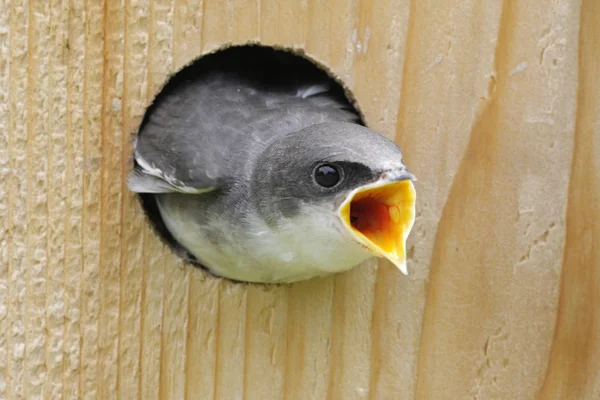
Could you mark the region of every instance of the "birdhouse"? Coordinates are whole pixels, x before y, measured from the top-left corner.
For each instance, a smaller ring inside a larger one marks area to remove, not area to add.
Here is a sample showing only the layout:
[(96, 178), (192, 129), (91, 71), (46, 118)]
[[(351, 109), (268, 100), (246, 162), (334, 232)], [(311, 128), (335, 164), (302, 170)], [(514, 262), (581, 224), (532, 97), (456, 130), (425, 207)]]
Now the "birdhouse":
[[(596, 0), (545, 2), (534, 0), (421, 2), (404, 0), (319, 1), (227, 0), (97, 0), (62, 2), (14, 0), (0, 4), (0, 369), (0, 398), (13, 399), (364, 399), (600, 399), (600, 90), (600, 3)], [(187, 66), (226, 47), (255, 43), (287, 51), (321, 69), (343, 92), (362, 123), (400, 146), (408, 169), (417, 177), (414, 224), (406, 240), (406, 276), (386, 258), (370, 258), (345, 272), (284, 284), (241, 283), (212, 275), (184, 259), (157, 228), (143, 201), (126, 186), (132, 167), (134, 140), (146, 113), (169, 80)]]

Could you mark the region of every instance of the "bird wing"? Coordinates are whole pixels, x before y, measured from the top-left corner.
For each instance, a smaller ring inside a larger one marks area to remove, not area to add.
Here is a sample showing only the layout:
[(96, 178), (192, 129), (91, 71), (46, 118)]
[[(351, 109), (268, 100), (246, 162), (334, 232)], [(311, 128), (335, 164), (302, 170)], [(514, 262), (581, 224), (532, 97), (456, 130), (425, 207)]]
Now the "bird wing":
[(185, 180), (179, 179), (175, 171), (168, 172), (169, 168), (162, 169), (158, 167), (151, 161), (146, 160), (142, 154), (137, 150), (137, 139), (134, 145), (134, 153), (135, 165), (127, 180), (128, 186), (131, 191), (139, 193), (157, 193), (178, 192), (192, 194), (197, 194), (209, 192), (215, 189), (217, 185), (209, 180), (205, 182), (195, 182), (194, 186)]
[(134, 168), (127, 180), (130, 190), (140, 193), (156, 193), (175, 192), (199, 194), (215, 190), (235, 178), (240, 180), (251, 170), (253, 158), (274, 137), (297, 131), (313, 124), (337, 120), (359, 122), (360, 118), (348, 103), (342, 92), (323, 77), (308, 76), (289, 69), (281, 70), (285, 65), (266, 55), (237, 68), (223, 65), (209, 73), (200, 73), (191, 66), (174, 76), (147, 111), (134, 144)]

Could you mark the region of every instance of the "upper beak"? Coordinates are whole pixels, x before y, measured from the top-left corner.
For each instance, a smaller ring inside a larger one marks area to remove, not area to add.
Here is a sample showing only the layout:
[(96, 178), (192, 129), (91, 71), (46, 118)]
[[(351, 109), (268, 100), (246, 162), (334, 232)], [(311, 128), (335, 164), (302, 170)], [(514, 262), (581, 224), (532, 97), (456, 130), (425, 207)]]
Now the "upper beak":
[(348, 195), (337, 211), (342, 222), (354, 238), (374, 252), (377, 256), (386, 258), (407, 276), (406, 255), (406, 240), (414, 224), (416, 195), (413, 183), (415, 177), (406, 170), (385, 172), (376, 182), (355, 189)]

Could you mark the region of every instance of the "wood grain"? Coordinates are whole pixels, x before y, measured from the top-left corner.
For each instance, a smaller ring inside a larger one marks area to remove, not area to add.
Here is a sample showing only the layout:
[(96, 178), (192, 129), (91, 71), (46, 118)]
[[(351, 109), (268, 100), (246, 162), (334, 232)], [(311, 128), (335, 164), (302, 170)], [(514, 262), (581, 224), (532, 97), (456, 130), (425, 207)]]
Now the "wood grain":
[[(453, 179), (437, 230), (430, 267), (429, 282), (418, 365), (417, 398), (434, 398), (440, 396), (493, 398), (497, 397), (532, 398), (541, 384), (555, 324), (556, 287), (562, 250), (564, 225), (563, 210), (568, 189), (568, 158), (557, 154), (556, 147), (564, 150), (572, 147), (572, 138), (552, 133), (572, 130), (571, 119), (555, 117), (551, 110), (559, 104), (563, 112), (573, 115), (576, 97), (571, 82), (557, 75), (557, 68), (546, 69), (540, 62), (535, 50), (553, 11), (573, 22), (577, 21), (578, 9), (549, 10), (541, 15), (536, 7), (507, 0), (498, 14), (498, 31), (492, 63), (493, 75), (488, 93), (482, 101), (464, 154)], [(567, 23), (557, 35), (567, 44), (577, 42), (577, 30)], [(564, 64), (576, 63), (575, 47), (566, 45), (559, 56)], [(526, 77), (544, 74), (548, 80), (536, 84), (535, 91), (527, 90), (532, 81)], [(524, 24), (538, 15), (540, 25)], [(532, 93), (530, 98), (539, 97), (535, 103), (523, 96), (524, 91)], [(516, 379), (520, 379), (520, 385), (511, 385)], [(523, 125), (527, 126), (527, 135), (523, 134)]]
[[(600, 397), (600, 252), (600, 5), (596, 0), (534, 1), (300, 0), (0, 0), (0, 398), (171, 399), (571, 399), (594, 400)], [(131, 167), (131, 141), (146, 108), (168, 77), (190, 61), (224, 44), (251, 41), (299, 48), (335, 73), (352, 91), (369, 125), (401, 144), (409, 167), (417, 176), (417, 220), (408, 244), (408, 278), (385, 262), (367, 261), (348, 273), (287, 286), (265, 288), (221, 281), (180, 262), (151, 230), (136, 198), (128, 191), (124, 180)]]
[(69, 12), (62, 16), (68, 19), (68, 37), (63, 46), (63, 53), (67, 55), (68, 62), (66, 74), (67, 84), (67, 97), (66, 110), (67, 114), (65, 187), (66, 196), (65, 235), (65, 261), (63, 281), (65, 286), (64, 299), (64, 322), (62, 378), (62, 393), (64, 398), (76, 398), (81, 395), (80, 386), (82, 339), (82, 329), (84, 317), (82, 313), (82, 268), (85, 259), (83, 250), (84, 192), (83, 185), (85, 172), (84, 163), (85, 95), (86, 43), (85, 3), (69, 1)]
[(7, 386), (6, 391), (7, 397), (24, 398), (26, 387), (24, 372), (26, 353), (25, 318), (27, 277), (27, 223), (27, 204), (27, 122), (29, 114), (27, 105), (28, 81), (27, 69), (28, 63), (27, 53), (29, 36), (29, 8), (27, 2), (12, 2), (9, 21), (9, 54), (10, 66), (9, 71), (10, 83), (8, 89), (9, 124), (8, 151), (9, 174), (8, 185), (8, 255), (7, 275), (8, 279), (7, 298), (7, 314), (6, 343), (7, 363), (6, 374)]
[[(9, 105), (10, 73), (10, 65), (9, 58), (11, 53), (9, 32), (5, 28), (0, 34), (0, 219), (3, 223), (0, 223), (0, 372), (0, 397), (6, 398), (8, 386), (8, 349), (10, 324), (8, 308), (9, 302), (9, 287), (10, 239), (9, 235), (11, 222), (9, 211), (10, 200), (9, 195), (9, 181), (11, 177), (11, 167), (9, 147), (10, 133), (10, 110)], [(10, 27), (10, 15), (7, 2), (0, 2), (0, 26)]]
[(600, 36), (600, 5), (593, 1), (583, 1), (580, 13), (578, 64), (578, 85), (577, 110), (575, 125), (573, 157), (571, 167), (566, 222), (566, 238), (562, 263), (561, 285), (557, 323), (553, 339), (551, 355), (540, 398), (599, 398), (600, 392), (600, 318), (597, 306), (600, 302), (600, 221), (600, 131)]
[[(144, 239), (143, 230), (143, 216), (136, 212), (138, 204), (137, 199), (126, 190), (125, 180), (121, 179), (121, 189), (123, 194), (120, 215), (122, 230), (122, 243), (120, 255), (120, 277), (119, 310), (117, 398), (131, 397), (137, 398), (141, 395), (139, 384), (141, 377), (141, 343), (139, 339), (142, 331), (141, 317), (142, 309), (142, 274), (144, 261), (143, 252)], [(146, 79), (147, 73), (149, 6), (149, 0), (125, 1), (124, 9), (123, 68), (123, 85), (121, 102), (122, 122), (122, 152), (120, 162), (124, 171), (128, 169), (131, 156), (131, 137), (141, 118), (147, 99), (147, 88)]]

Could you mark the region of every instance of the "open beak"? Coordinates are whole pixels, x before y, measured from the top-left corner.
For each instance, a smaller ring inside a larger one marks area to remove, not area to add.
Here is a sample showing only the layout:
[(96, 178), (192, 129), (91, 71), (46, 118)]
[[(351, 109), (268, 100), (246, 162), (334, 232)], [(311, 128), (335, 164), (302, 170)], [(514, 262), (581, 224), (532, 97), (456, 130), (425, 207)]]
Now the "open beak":
[(415, 206), (416, 194), (413, 183), (414, 177), (409, 173), (404, 171), (399, 176), (384, 176), (375, 182), (353, 190), (346, 198), (338, 210), (338, 214), (344, 225), (358, 242), (363, 244), (378, 256), (386, 258), (407, 276), (406, 257), (406, 240), (413, 226), (415, 218)]

